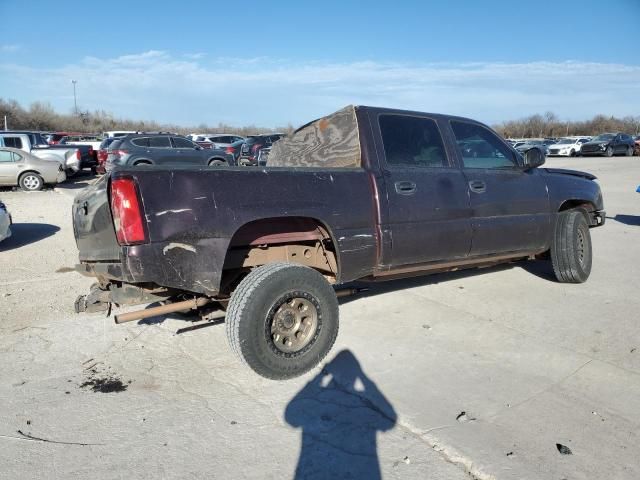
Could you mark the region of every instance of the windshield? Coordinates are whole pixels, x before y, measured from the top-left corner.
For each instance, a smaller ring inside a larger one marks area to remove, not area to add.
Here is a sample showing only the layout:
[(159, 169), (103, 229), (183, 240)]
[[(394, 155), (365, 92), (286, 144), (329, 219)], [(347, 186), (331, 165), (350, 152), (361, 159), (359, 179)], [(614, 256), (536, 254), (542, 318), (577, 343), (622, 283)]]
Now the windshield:
[(593, 138), (592, 141), (606, 141), (610, 140), (614, 138), (614, 135), (612, 134), (602, 134)]
[(562, 139), (558, 141), (557, 144), (571, 144), (575, 143), (575, 140), (573, 139)]

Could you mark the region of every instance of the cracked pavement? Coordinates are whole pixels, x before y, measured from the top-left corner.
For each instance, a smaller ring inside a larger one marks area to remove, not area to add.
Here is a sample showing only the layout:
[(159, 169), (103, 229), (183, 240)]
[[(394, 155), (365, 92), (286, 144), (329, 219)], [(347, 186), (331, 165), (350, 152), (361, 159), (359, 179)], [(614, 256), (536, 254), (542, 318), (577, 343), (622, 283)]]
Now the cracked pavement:
[[(179, 315), (118, 326), (102, 315), (73, 314), (75, 296), (88, 290), (91, 280), (69, 271), (77, 259), (70, 218), (71, 197), (79, 191), (70, 187), (35, 193), (0, 191), (18, 226), (14, 238), (0, 245), (0, 450), (1, 478), (230, 478), (263, 479), (336, 477), (347, 462), (353, 478), (512, 479), (635, 479), (640, 477), (640, 423), (636, 412), (640, 394), (640, 298), (637, 287), (640, 270), (640, 196), (634, 190), (640, 182), (640, 163), (636, 157), (548, 159), (549, 166), (583, 169), (598, 175), (604, 193), (608, 224), (593, 231), (594, 263), (591, 277), (585, 285), (562, 285), (552, 281), (550, 268), (541, 262), (410, 279), (371, 286), (371, 292), (341, 300), (341, 328), (336, 345), (323, 365), (303, 377), (282, 383), (259, 378), (237, 361), (228, 348), (222, 322), (177, 334), (193, 320)], [(120, 380), (124, 388), (121, 392), (103, 393), (81, 386), (91, 378)], [(556, 442), (571, 448), (572, 455), (560, 455)]]

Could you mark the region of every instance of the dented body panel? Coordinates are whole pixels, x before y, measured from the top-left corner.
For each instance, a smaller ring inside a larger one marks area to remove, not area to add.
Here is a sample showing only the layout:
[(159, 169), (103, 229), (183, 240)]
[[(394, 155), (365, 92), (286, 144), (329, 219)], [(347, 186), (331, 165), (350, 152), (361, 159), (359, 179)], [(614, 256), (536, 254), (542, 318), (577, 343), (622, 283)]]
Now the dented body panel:
[[(348, 107), (335, 114), (307, 125), (273, 148), (270, 158), (278, 165), (261, 168), (225, 167), (131, 167), (115, 170), (77, 196), (73, 208), (74, 228), (81, 262), (77, 269), (83, 274), (97, 277), (102, 283), (115, 282), (162, 287), (216, 297), (233, 278), (224, 278), (231, 269), (250, 268), (269, 259), (295, 261), (317, 267), (337, 284), (364, 278), (391, 277), (408, 273), (459, 268), (532, 256), (549, 248), (557, 211), (578, 206), (596, 217), (603, 208), (601, 190), (589, 174), (551, 169), (473, 170), (462, 168), (461, 152), (448, 122), (458, 117), (366, 107)], [(394, 168), (387, 161), (378, 121), (379, 115), (401, 115), (434, 120), (442, 137), (447, 163), (443, 168)], [(138, 245), (118, 245), (110, 207), (109, 186), (112, 179), (130, 177), (137, 184), (148, 241)], [(471, 183), (481, 179), (487, 192), (470, 192)], [(403, 191), (404, 185), (414, 186), (412, 191)], [(296, 147), (304, 158), (295, 157)], [(513, 158), (522, 161), (517, 151)]]

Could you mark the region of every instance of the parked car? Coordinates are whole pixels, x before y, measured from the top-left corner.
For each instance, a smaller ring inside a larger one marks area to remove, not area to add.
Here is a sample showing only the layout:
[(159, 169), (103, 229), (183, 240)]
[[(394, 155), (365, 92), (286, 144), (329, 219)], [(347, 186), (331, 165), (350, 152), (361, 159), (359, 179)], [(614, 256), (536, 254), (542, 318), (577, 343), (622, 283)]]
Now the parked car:
[(11, 232), (12, 218), (5, 204), (0, 200), (0, 242), (10, 237), (11, 236)]
[(544, 153), (546, 156), (549, 152), (549, 148), (553, 141), (546, 139), (528, 139), (522, 144), (515, 147), (519, 152), (524, 152), (530, 149), (535, 146), (539, 147)]
[(224, 148), (226, 153), (233, 155), (234, 161), (234, 165), (238, 165), (238, 160), (240, 156), (242, 147), (245, 141), (243, 138), (243, 140), (239, 140)]
[(158, 134), (133, 134), (122, 137), (115, 141), (109, 149), (105, 169), (108, 173), (115, 167), (129, 165), (133, 166), (150, 165), (204, 165), (217, 166), (232, 165), (234, 156), (226, 153), (223, 149), (204, 149), (185, 137), (176, 135)]
[(629, 156), (633, 155), (635, 145), (633, 138), (629, 135), (622, 133), (604, 133), (595, 137), (589, 142), (583, 144), (581, 150), (582, 154), (587, 156), (600, 155), (604, 155), (610, 157), (617, 154), (621, 154)]
[(634, 150), (634, 154), (640, 156), (640, 135), (636, 135), (634, 138), (634, 144), (635, 142)]
[(14, 148), (5, 148), (0, 148), (0, 185), (17, 186), (24, 190), (29, 191), (41, 190), (45, 184), (54, 184), (62, 182), (66, 179), (65, 172), (61, 162), (56, 161), (42, 160), (27, 152)]
[(556, 143), (548, 147), (549, 152), (548, 155), (553, 156), (567, 156), (572, 157), (581, 154), (581, 148), (583, 144), (588, 142), (591, 140), (588, 138), (565, 138), (560, 140)]
[(0, 147), (16, 148), (31, 154), (43, 160), (50, 161), (54, 161), (63, 164), (68, 176), (74, 175), (81, 169), (82, 155), (80, 147), (53, 145), (44, 145), (40, 143), (32, 143), (32, 139), (38, 142), (38, 137), (32, 133), (7, 131), (8, 132), (0, 132)]
[[(272, 146), (267, 169), (144, 168), (117, 169), (82, 191), (74, 200), (72, 216), (80, 263), (76, 270), (98, 280), (88, 295), (77, 298), (75, 311), (105, 311), (112, 302), (118, 305), (163, 301), (162, 306), (116, 316), (117, 324), (219, 302), (225, 304), (227, 337), (235, 354), (258, 374), (275, 379), (293, 378), (316, 366), (329, 353), (338, 333), (338, 304), (335, 286), (360, 279), (380, 280), (490, 265), (533, 258), (550, 259), (558, 282), (577, 283), (586, 281), (591, 271), (592, 251), (589, 228), (604, 224), (602, 192), (593, 175), (579, 171), (538, 167), (546, 160), (536, 147), (522, 157), (485, 124), (459, 117), (379, 108), (350, 106), (308, 124)], [(466, 156), (461, 146), (473, 142), (484, 142), (483, 156)]]
[(107, 160), (108, 154), (108, 147), (119, 137), (106, 137), (101, 143), (98, 150), (97, 155), (97, 160), (96, 173), (101, 174), (106, 173), (105, 166)]
[(286, 135), (283, 133), (273, 133), (275, 134), (254, 135), (248, 136), (241, 148), (240, 156), (237, 163), (244, 166), (257, 165), (258, 154), (261, 148), (273, 146), (271, 145)]

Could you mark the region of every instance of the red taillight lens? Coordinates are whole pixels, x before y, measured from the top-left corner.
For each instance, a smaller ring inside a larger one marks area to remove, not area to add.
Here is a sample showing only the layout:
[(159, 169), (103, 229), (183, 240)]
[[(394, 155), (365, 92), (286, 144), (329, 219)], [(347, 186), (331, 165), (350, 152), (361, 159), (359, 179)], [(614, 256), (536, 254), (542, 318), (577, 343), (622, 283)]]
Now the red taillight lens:
[(147, 238), (144, 226), (142, 209), (138, 197), (136, 184), (132, 178), (114, 179), (111, 183), (111, 208), (118, 242), (122, 245), (130, 245), (146, 243)]
[(231, 146), (227, 147), (226, 146), (225, 152), (228, 154), (234, 154), (235, 152), (235, 151), (234, 147), (229, 147)]
[(80, 150), (76, 150), (76, 158), (79, 160), (81, 160), (81, 154)]

